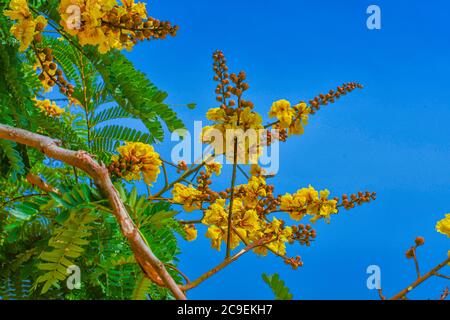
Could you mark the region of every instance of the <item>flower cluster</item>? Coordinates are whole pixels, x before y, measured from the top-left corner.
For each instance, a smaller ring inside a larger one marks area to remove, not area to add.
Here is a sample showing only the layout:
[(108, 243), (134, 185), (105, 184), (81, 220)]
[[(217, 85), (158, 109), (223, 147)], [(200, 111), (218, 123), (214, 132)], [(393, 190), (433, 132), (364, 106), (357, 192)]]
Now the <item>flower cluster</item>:
[[(253, 110), (253, 102), (242, 99), (243, 93), (250, 88), (246, 81), (246, 75), (243, 71), (238, 74), (233, 73), (229, 74), (225, 58), (222, 52), (218, 51), (213, 54), (214, 61), (213, 68), (215, 73), (214, 80), (218, 82), (216, 89), (216, 100), (220, 103), (220, 107), (207, 110), (206, 118), (212, 121), (213, 125), (204, 127), (202, 134), (202, 141), (209, 144), (213, 139), (216, 154), (225, 154), (228, 160), (235, 162), (234, 155), (237, 156), (236, 163), (255, 163), (261, 152), (261, 132), (263, 128), (261, 116)], [(248, 134), (252, 129), (253, 139), (240, 139), (234, 134)], [(216, 140), (220, 138), (220, 142)]]
[(39, 71), (39, 78), (45, 91), (46, 92), (56, 85), (58, 85), (61, 93), (65, 94), (70, 98), (74, 91), (74, 87), (64, 79), (62, 70), (58, 69), (57, 65), (53, 59), (52, 50), (49, 48), (42, 48), (40, 45), (43, 39), (41, 34), (47, 25), (47, 20), (39, 14), (35, 19), (28, 5), (27, 0), (12, 0), (9, 5), (10, 10), (5, 10), (3, 14), (18, 22), (11, 27), (11, 33), (19, 40), (20, 44), (19, 51), (24, 51), (31, 46), (35, 54), (35, 63), (34, 68)]
[(272, 117), (277, 117), (279, 121), (281, 128), (289, 128), (292, 122), (292, 120), (295, 115), (294, 109), (291, 106), (290, 102), (286, 100), (282, 99), (273, 103), (270, 111), (269, 112), (269, 117), (274, 118)]
[(307, 215), (312, 216), (312, 222), (322, 219), (329, 221), (330, 215), (338, 212), (338, 199), (330, 199), (328, 190), (317, 191), (311, 186), (299, 190), (294, 194), (286, 194), (282, 196), (273, 195), (274, 187), (267, 184), (265, 178), (261, 175), (259, 170), (255, 170), (255, 175), (250, 176), (246, 184), (241, 184), (217, 193), (210, 189), (212, 171), (206, 172), (202, 171), (197, 179), (197, 185), (176, 183), (172, 191), (174, 203), (183, 205), (184, 210), (188, 212), (199, 210), (203, 211), (202, 223), (209, 227), (205, 236), (210, 239), (213, 248), (220, 250), (222, 243), (228, 244), (232, 250), (242, 243), (246, 245), (263, 239), (263, 244), (255, 247), (253, 250), (256, 254), (265, 255), (270, 251), (289, 260), (292, 267), (298, 267), (302, 263), (294, 258), (291, 262), (286, 256), (286, 245), (297, 242), (308, 247), (316, 236), (315, 230), (309, 225), (288, 226), (283, 219), (269, 215), (279, 212), (286, 212), (294, 220), (301, 220)]
[(440, 220), (436, 225), (436, 230), (441, 233), (445, 235), (450, 238), (450, 214), (446, 214), (444, 219)]
[(330, 192), (326, 189), (319, 192), (315, 190), (311, 185), (307, 188), (303, 188), (292, 194), (287, 193), (280, 197), (280, 210), (288, 212), (291, 218), (297, 221), (302, 219), (307, 215), (312, 216), (311, 221), (316, 221), (323, 218), (329, 221), (331, 214), (335, 214), (338, 212), (337, 207), (337, 201), (334, 199), (328, 199)]
[(34, 101), (37, 108), (48, 116), (53, 117), (58, 117), (62, 115), (65, 111), (65, 110), (57, 106), (55, 102), (51, 102), (51, 101), (47, 99), (45, 100), (37, 100), (35, 97)]
[[(308, 104), (303, 101), (293, 106), (286, 100), (280, 100), (273, 103), (268, 116), (277, 120), (273, 123), (263, 126), (261, 117), (254, 109), (253, 103), (243, 99), (243, 93), (249, 89), (244, 72), (230, 74), (223, 53), (217, 50), (213, 55), (214, 80), (218, 82), (215, 91), (220, 106), (207, 111), (206, 117), (213, 125), (203, 128), (202, 137), (203, 142), (214, 144), (214, 152), (215, 156), (224, 154), (234, 164), (232, 186), (220, 192), (213, 191), (210, 187), (212, 183), (211, 178), (213, 174), (220, 175), (222, 165), (212, 162), (204, 164), (205, 171), (201, 171), (196, 184), (180, 178), (174, 186), (172, 192), (173, 196), (172, 203), (181, 204), (187, 212), (199, 210), (204, 214), (200, 220), (186, 221), (185, 230), (189, 239), (195, 238), (191, 223), (202, 223), (208, 227), (206, 237), (210, 239), (213, 248), (220, 250), (223, 242), (227, 245), (227, 255), (242, 243), (259, 255), (266, 255), (269, 251), (283, 258), (285, 262), (295, 268), (304, 265), (300, 257), (290, 258), (286, 256), (286, 246), (296, 242), (309, 247), (316, 237), (316, 232), (311, 226), (302, 224), (289, 226), (283, 218), (274, 215), (286, 213), (292, 220), (299, 221), (309, 216), (312, 223), (322, 219), (329, 223), (331, 215), (337, 214), (340, 208), (349, 209), (375, 199), (377, 194), (368, 192), (359, 192), (348, 197), (344, 195), (341, 202), (336, 198), (331, 198), (328, 189), (318, 191), (311, 186), (303, 188), (292, 194), (274, 195), (274, 186), (267, 184), (266, 180), (269, 176), (255, 162), (251, 162), (250, 175), (246, 183), (235, 185), (235, 174), (238, 163), (249, 164), (248, 157), (252, 153), (258, 159), (262, 147), (270, 144), (273, 138), (283, 141), (289, 136), (302, 134), (310, 116), (316, 111), (320, 105), (329, 103), (360, 86), (352, 83), (344, 85), (326, 95), (320, 96)], [(245, 140), (229, 139), (228, 130), (247, 132), (252, 130), (259, 131), (257, 138), (252, 144)], [(191, 173), (183, 161), (176, 166), (178, 172), (184, 171), (183, 176)], [(268, 128), (278, 129), (275, 137)]]
[(173, 196), (173, 201), (176, 203), (182, 204), (185, 211), (189, 212), (200, 209), (203, 196), (203, 193), (197, 189), (191, 186), (186, 186), (180, 183), (176, 183), (173, 188), (172, 192)]
[(139, 142), (127, 142), (126, 144), (118, 148), (119, 155), (115, 155), (112, 157), (112, 161), (108, 168), (110, 172), (115, 174), (118, 176), (123, 178), (128, 181), (133, 180), (141, 180), (141, 174), (143, 177), (144, 181), (148, 186), (155, 182), (160, 172), (160, 167), (163, 163), (160, 159), (159, 154), (155, 152), (152, 146)]
[[(155, 39), (163, 39), (170, 35), (174, 36), (178, 30), (178, 26), (171, 26), (170, 22), (160, 21), (149, 16), (147, 12), (145, 3), (135, 3), (134, 0), (122, 0), (120, 6), (116, 0), (62, 0), (59, 9), (62, 18), (61, 23), (66, 32), (77, 37), (81, 45), (91, 45), (98, 46), (99, 53), (105, 53), (114, 48), (119, 49), (130, 49), (139, 41)], [(74, 16), (74, 12), (70, 9), (75, 7), (79, 9), (80, 17)]]
[(5, 10), (3, 14), (13, 20), (18, 22), (12, 26), (10, 31), (20, 43), (19, 51), (24, 51), (30, 46), (34, 39), (41, 40), (41, 33), (47, 25), (47, 21), (44, 17), (39, 15), (38, 17), (34, 18), (26, 0), (12, 0), (9, 5), (9, 10)]
[(222, 164), (221, 164), (217, 162), (213, 162), (213, 161), (205, 164), (206, 172), (206, 173), (210, 175), (213, 173), (217, 176), (218, 176), (221, 174)]

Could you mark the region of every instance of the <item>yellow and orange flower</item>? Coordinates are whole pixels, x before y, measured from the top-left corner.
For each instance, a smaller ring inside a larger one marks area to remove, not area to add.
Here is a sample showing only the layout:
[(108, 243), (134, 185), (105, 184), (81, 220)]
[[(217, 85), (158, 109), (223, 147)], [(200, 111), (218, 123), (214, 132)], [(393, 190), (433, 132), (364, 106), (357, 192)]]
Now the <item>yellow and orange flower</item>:
[(34, 18), (26, 0), (12, 0), (9, 5), (9, 10), (5, 10), (3, 14), (16, 22), (11, 28), (11, 32), (14, 36), (20, 43), (19, 51), (23, 52), (29, 47), (33, 40), (35, 35), (41, 32), (47, 25), (47, 21), (44, 17), (39, 15), (37, 18)]
[(133, 180), (139, 180), (143, 177), (145, 183), (150, 185), (155, 182), (160, 172), (160, 167), (162, 164), (158, 153), (154, 151), (153, 147), (147, 144), (139, 142), (127, 142), (122, 146), (117, 149), (119, 155), (112, 156), (113, 167), (117, 168), (121, 176), (128, 181)]

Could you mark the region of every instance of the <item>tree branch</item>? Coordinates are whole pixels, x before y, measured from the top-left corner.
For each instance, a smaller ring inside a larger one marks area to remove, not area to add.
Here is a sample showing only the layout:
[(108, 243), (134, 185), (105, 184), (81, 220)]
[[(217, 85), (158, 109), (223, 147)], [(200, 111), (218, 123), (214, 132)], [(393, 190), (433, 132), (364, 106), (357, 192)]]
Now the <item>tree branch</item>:
[(238, 259), (243, 255), (256, 247), (261, 246), (264, 240), (263, 238), (250, 244), (233, 256), (224, 260), (218, 265), (205, 273), (195, 280), (181, 287), (185, 291), (189, 290), (197, 286), (201, 283), (209, 278), (230, 264)]
[(431, 270), (427, 273), (415, 280), (414, 282), (391, 298), (389, 299), (392, 300), (398, 300), (403, 298), (411, 291), (422, 283), (428, 279), (433, 276), (436, 276), (437, 272), (448, 264), (450, 263), (450, 257), (449, 257), (441, 263), (436, 266)]
[(44, 181), (38, 176), (34, 174), (30, 173), (28, 173), (26, 177), (27, 181), (31, 184), (48, 193), (54, 193), (58, 194), (60, 193), (58, 189), (48, 184)]
[(102, 164), (97, 163), (89, 154), (84, 151), (78, 151), (68, 150), (60, 147), (61, 142), (57, 140), (21, 129), (0, 124), (0, 139), (5, 139), (34, 148), (51, 158), (58, 160), (75, 167), (87, 173), (93, 180), (97, 186), (109, 201), (112, 211), (118, 222), (122, 232), (127, 239), (136, 258), (147, 276), (153, 281), (160, 285), (165, 285), (174, 295), (178, 299), (187, 299), (184, 293), (167, 271), (163, 263), (158, 259), (147, 245), (138, 229), (134, 224), (110, 179), (107, 168)]

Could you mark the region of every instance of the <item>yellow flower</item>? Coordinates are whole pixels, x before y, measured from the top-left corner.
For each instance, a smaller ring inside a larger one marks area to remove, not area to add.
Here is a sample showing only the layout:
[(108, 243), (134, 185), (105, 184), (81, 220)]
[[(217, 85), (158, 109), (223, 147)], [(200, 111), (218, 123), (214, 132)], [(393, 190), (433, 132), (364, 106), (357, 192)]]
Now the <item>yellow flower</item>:
[(313, 202), (308, 206), (308, 214), (313, 215), (311, 222), (315, 222), (320, 219), (325, 218), (328, 223), (330, 219), (330, 215), (338, 212), (336, 205), (337, 205), (337, 200), (327, 200), (330, 193), (327, 189), (320, 191), (320, 198)]
[[(231, 234), (231, 239), (230, 248), (233, 249), (239, 245), (241, 241), (241, 237), (245, 239), (256, 239), (260, 228), (260, 220), (256, 211), (252, 209), (247, 210), (244, 205), (242, 199), (236, 197), (233, 202), (232, 221), (233, 230)], [(206, 210), (202, 223), (210, 226), (206, 236), (211, 239), (213, 248), (220, 250), (221, 241), (228, 242), (228, 222), (229, 206), (226, 206), (224, 199), (218, 199)]]
[(202, 128), (201, 141), (207, 143), (214, 143), (214, 150), (216, 154), (224, 154), (229, 161), (234, 161), (234, 142), (236, 137), (238, 141), (237, 163), (255, 163), (262, 153), (262, 148), (261, 144), (263, 132), (262, 117), (257, 113), (253, 111), (249, 106), (241, 110), (233, 110), (232, 115), (227, 115), (223, 109), (219, 108), (214, 108), (207, 111), (207, 119), (214, 121), (213, 125)]
[(280, 122), (280, 127), (283, 128), (289, 128), (292, 122), (292, 120), (295, 114), (295, 110), (291, 107), (291, 105), (289, 101), (282, 99), (284, 100), (279, 100), (273, 103), (270, 110), (269, 115), (270, 118), (276, 117)]
[(213, 204), (212, 203), (206, 211), (205, 209), (205, 215), (202, 221), (204, 224), (211, 225), (225, 225), (227, 224), (227, 220), (228, 212), (225, 211), (225, 200), (223, 199), (218, 199)]
[(158, 153), (154, 151), (153, 146), (139, 142), (126, 142), (124, 146), (116, 148), (120, 155), (120, 157), (113, 160), (123, 163), (126, 168), (123, 177), (127, 180), (140, 180), (142, 175), (145, 183), (150, 185), (155, 182), (160, 172), (160, 167), (162, 164)]
[(259, 219), (258, 215), (256, 211), (252, 209), (253, 210), (248, 210), (244, 212), (244, 214), (240, 217), (238, 222), (236, 225), (243, 231), (244, 231), (241, 235), (248, 238), (249, 237), (260, 229)]
[(186, 225), (184, 228), (184, 229), (186, 233), (186, 237), (185, 237), (187, 241), (194, 241), (197, 237), (197, 230), (194, 225)]
[(296, 113), (295, 119), (294, 120), (289, 127), (288, 134), (291, 135), (295, 134), (300, 135), (304, 133), (304, 127), (302, 127), (308, 123), (308, 116), (310, 112), (310, 110), (304, 102), (301, 102), (301, 103), (293, 107)]
[[(244, 129), (252, 129), (256, 130), (261, 129), (263, 128), (262, 123), (262, 118), (258, 113), (254, 112), (251, 108), (247, 107), (240, 112), (239, 117), (239, 127), (241, 127)], [(233, 116), (233, 117), (237, 124), (237, 119), (235, 119), (236, 115)]]
[[(148, 16), (145, 3), (136, 3), (132, 0), (121, 1), (121, 5), (115, 0), (61, 0), (59, 11), (61, 18), (61, 24), (66, 32), (74, 36), (77, 36), (80, 44), (85, 45), (89, 44), (97, 46), (99, 53), (105, 53), (113, 49), (124, 49), (131, 50), (136, 43), (145, 39), (150, 39), (163, 38), (169, 34), (174, 35), (176, 28), (171, 27), (170, 24), (158, 24), (158, 31), (153, 24), (159, 21)], [(79, 8), (79, 13), (77, 17), (73, 15), (78, 13), (73, 10), (67, 10), (72, 7)]]
[(195, 210), (201, 209), (201, 200), (202, 192), (196, 189), (191, 186), (186, 186), (180, 183), (176, 183), (172, 191), (173, 197), (174, 202), (178, 203), (183, 204), (183, 208), (188, 212)]
[(206, 234), (206, 237), (211, 239), (211, 243), (212, 247), (220, 251), (222, 239), (224, 237), (224, 233), (222, 229), (214, 225), (213, 225), (209, 227)]
[(35, 98), (32, 100), (34, 100), (36, 107), (46, 114), (48, 116), (53, 117), (57, 117), (61, 115), (65, 112), (65, 110), (57, 106), (55, 102), (51, 102), (51, 101), (47, 99), (45, 100), (38, 100)]
[(255, 249), (254, 250), (255, 253), (263, 256), (267, 255), (269, 249), (274, 252), (280, 255), (286, 255), (286, 243), (292, 242), (293, 231), (291, 227), (283, 227), (283, 222), (274, 217), (272, 222), (268, 223), (263, 230), (265, 235), (272, 235), (269, 242), (266, 246), (262, 246)]
[(337, 200), (328, 200), (330, 192), (326, 189), (318, 192), (311, 186), (307, 188), (303, 188), (299, 190), (294, 194), (290, 194), (288, 193), (281, 197), (280, 209), (289, 213), (290, 217), (294, 220), (301, 220), (307, 214), (313, 216), (311, 221), (314, 222), (324, 217), (329, 222), (330, 215), (338, 212), (337, 207)]
[(222, 122), (226, 120), (227, 117), (226, 116), (225, 110), (224, 110), (221, 108), (211, 108), (213, 109), (209, 109), (206, 114), (206, 118), (212, 121), (218, 121)]
[(436, 230), (441, 233), (445, 235), (450, 238), (450, 214), (446, 214), (445, 218), (439, 221), (436, 225)]
[(28, 6), (27, 0), (12, 0), (9, 5), (10, 10), (6, 10), (4, 11), (4, 15), (9, 17), (13, 20), (24, 20), (32, 18), (32, 15), (30, 10)]
[(14, 36), (20, 43), (19, 51), (23, 52), (28, 48), (33, 40), (34, 35), (38, 33), (44, 29), (47, 24), (47, 20), (42, 16), (38, 16), (35, 20), (29, 8), (26, 0), (12, 0), (9, 5), (10, 10), (5, 10), (3, 14), (11, 19), (18, 22), (12, 26), (10, 31)]
[(266, 189), (266, 183), (264, 178), (260, 176), (251, 176), (247, 184), (244, 184), (237, 187), (243, 194), (243, 200), (246, 206), (251, 207), (255, 207), (259, 201), (259, 197), (266, 197), (267, 194)]
[(303, 188), (299, 190), (294, 194), (287, 193), (281, 197), (281, 202), (280, 209), (288, 212), (291, 218), (297, 221), (302, 219), (305, 214), (315, 214), (318, 207), (316, 209), (316, 203), (318, 199), (318, 193), (311, 185), (307, 188)]
[(221, 174), (222, 164), (215, 162), (211, 162), (206, 164), (205, 165), (207, 174), (210, 174), (215, 173), (217, 177), (218, 176)]
[(250, 174), (253, 176), (259, 176), (264, 173), (262, 168), (258, 165), (256, 164), (252, 164), (250, 170)]

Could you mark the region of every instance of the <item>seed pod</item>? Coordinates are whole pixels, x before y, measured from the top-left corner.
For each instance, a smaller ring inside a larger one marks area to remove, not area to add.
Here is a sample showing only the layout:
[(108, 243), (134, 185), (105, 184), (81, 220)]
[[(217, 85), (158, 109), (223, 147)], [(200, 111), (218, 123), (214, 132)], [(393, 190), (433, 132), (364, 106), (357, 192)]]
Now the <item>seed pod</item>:
[(40, 34), (36, 34), (34, 37), (34, 41), (38, 43), (42, 42), (43, 39), (41, 34), (39, 33)]
[(425, 241), (425, 239), (424, 238), (419, 236), (419, 238), (418, 236), (415, 240), (415, 242), (417, 246), (421, 246), (424, 245)]
[(45, 26), (42, 22), (38, 22), (40, 23), (36, 24), (35, 31), (36, 31), (40, 32), (44, 30)]
[(120, 19), (120, 23), (127, 23), (131, 19), (129, 15), (123, 15)]

